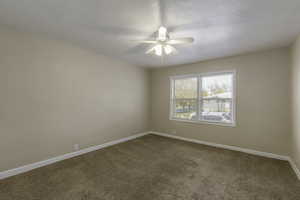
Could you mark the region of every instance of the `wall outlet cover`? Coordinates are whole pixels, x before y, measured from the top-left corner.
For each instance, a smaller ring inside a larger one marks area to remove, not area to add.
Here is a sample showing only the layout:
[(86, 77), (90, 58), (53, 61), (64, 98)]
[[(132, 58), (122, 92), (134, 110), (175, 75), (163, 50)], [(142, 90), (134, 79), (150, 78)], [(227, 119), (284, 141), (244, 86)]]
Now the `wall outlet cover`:
[(74, 144), (73, 147), (74, 151), (78, 151), (80, 149), (79, 144)]

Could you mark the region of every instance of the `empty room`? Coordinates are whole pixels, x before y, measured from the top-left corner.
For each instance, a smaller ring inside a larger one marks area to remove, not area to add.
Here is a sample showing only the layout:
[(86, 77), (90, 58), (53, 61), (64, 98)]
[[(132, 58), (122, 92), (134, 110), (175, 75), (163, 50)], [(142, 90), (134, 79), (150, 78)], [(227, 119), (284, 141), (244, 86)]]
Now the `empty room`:
[(0, 0), (0, 200), (300, 200), (300, 0), (95, 0)]

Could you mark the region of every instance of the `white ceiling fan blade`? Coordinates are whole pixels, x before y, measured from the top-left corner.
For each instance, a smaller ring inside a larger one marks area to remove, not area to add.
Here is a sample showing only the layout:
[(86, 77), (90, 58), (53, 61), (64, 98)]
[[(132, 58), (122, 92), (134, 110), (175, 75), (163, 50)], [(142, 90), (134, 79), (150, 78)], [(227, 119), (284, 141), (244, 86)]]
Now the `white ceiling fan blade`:
[(154, 46), (150, 48), (144, 53), (149, 54), (154, 54), (155, 52), (155, 46)]
[(158, 42), (155, 40), (134, 40), (135, 42), (147, 44), (155, 44)]
[(156, 45), (154, 46), (153, 46), (144, 53), (149, 54), (154, 54), (158, 56), (162, 56), (164, 52), (163, 53), (164, 49), (162, 48), (165, 48), (161, 45)]
[(178, 51), (175, 47), (171, 46), (172, 50), (173, 55), (174, 54), (178, 54)]
[(170, 45), (178, 44), (182, 44), (193, 43), (194, 39), (190, 37), (186, 37), (188, 38), (184, 38), (172, 39), (168, 41), (167, 40), (167, 44), (172, 44)]

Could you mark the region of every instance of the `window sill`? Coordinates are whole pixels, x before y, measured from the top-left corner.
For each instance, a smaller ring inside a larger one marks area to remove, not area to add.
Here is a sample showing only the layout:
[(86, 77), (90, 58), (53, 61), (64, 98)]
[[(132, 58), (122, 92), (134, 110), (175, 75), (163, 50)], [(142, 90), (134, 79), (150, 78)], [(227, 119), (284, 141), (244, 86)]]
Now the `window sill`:
[(196, 121), (181, 119), (174, 118), (170, 118), (171, 121), (176, 121), (186, 123), (202, 124), (211, 125), (223, 126), (230, 127), (236, 127), (236, 123), (224, 123), (220, 122), (204, 121)]

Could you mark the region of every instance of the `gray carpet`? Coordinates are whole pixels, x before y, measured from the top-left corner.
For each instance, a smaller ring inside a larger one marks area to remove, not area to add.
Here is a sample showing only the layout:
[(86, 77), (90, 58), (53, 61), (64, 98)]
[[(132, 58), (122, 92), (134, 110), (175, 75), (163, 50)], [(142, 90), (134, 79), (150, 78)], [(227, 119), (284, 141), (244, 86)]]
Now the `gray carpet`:
[(220, 200), (300, 200), (300, 183), (297, 179), (288, 162), (265, 158), (232, 151), (215, 148), (152, 135), (148, 135), (143, 137), (67, 160), (0, 181), (0, 200), (7, 200)]

